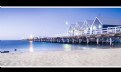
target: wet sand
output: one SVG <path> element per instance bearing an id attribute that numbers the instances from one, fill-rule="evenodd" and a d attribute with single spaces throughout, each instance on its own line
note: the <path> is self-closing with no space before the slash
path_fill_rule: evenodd
<path id="1" fill-rule="evenodd" d="M 96 49 L 82 50 L 66 51 L 52 51 L 38 52 L 34 52 L 18 53 L 0 53 L 0 66 L 121 66 L 121 48 L 118 48 L 114 49 Z"/>

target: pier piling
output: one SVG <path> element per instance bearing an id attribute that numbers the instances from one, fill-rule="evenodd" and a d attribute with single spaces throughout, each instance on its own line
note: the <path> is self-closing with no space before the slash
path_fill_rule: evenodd
<path id="1" fill-rule="evenodd" d="M 87 44 L 89 44 L 89 38 L 85 38 L 87 39 Z"/>
<path id="2" fill-rule="evenodd" d="M 110 47 L 112 44 L 112 38 L 110 36 Z"/>
<path id="3" fill-rule="evenodd" d="M 97 41 L 97 46 L 99 43 L 99 38 L 97 38 L 96 43 Z"/>

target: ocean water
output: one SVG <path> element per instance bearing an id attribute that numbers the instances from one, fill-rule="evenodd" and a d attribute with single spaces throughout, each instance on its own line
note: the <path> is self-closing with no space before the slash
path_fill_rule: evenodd
<path id="1" fill-rule="evenodd" d="M 0 51 L 4 51 L 17 52 L 35 52 L 50 51 L 68 51 L 77 50 L 92 49 L 101 49 L 99 48 L 104 49 L 119 48 L 121 48 L 121 43 L 117 43 L 113 45 L 115 46 L 112 47 L 108 44 L 99 45 L 93 44 L 88 44 L 90 45 L 84 44 L 69 44 L 55 43 L 40 42 L 25 41 L 19 40 L 1 40 L 0 43 Z M 13 50 L 17 49 L 17 51 L 15 51 Z"/>

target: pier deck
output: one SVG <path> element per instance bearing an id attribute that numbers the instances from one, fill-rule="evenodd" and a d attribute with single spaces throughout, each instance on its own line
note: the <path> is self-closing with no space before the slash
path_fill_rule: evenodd
<path id="1" fill-rule="evenodd" d="M 117 26 L 119 27 L 112 27 L 104 28 L 100 30 L 96 29 L 98 30 L 89 31 L 91 30 L 87 31 L 87 33 L 84 33 L 80 35 L 72 36 L 66 36 L 56 37 L 52 37 L 38 38 L 37 37 L 32 39 L 29 39 L 29 40 L 41 42 L 50 42 L 54 43 L 52 42 L 56 43 L 54 42 L 59 43 L 88 43 L 86 44 L 93 43 L 94 42 L 98 44 L 101 43 L 105 43 L 105 42 L 110 44 L 111 46 L 113 42 L 121 42 L 121 26 Z"/>

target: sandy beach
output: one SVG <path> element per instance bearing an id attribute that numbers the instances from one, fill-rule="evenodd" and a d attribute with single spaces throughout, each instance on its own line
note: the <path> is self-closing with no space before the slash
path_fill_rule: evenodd
<path id="1" fill-rule="evenodd" d="M 82 50 L 66 51 L 50 51 L 40 52 L 36 52 L 30 53 L 32 52 L 22 53 L 0 53 L 0 66 L 121 66 L 121 48 L 118 48 L 114 49 L 96 49 Z"/>

